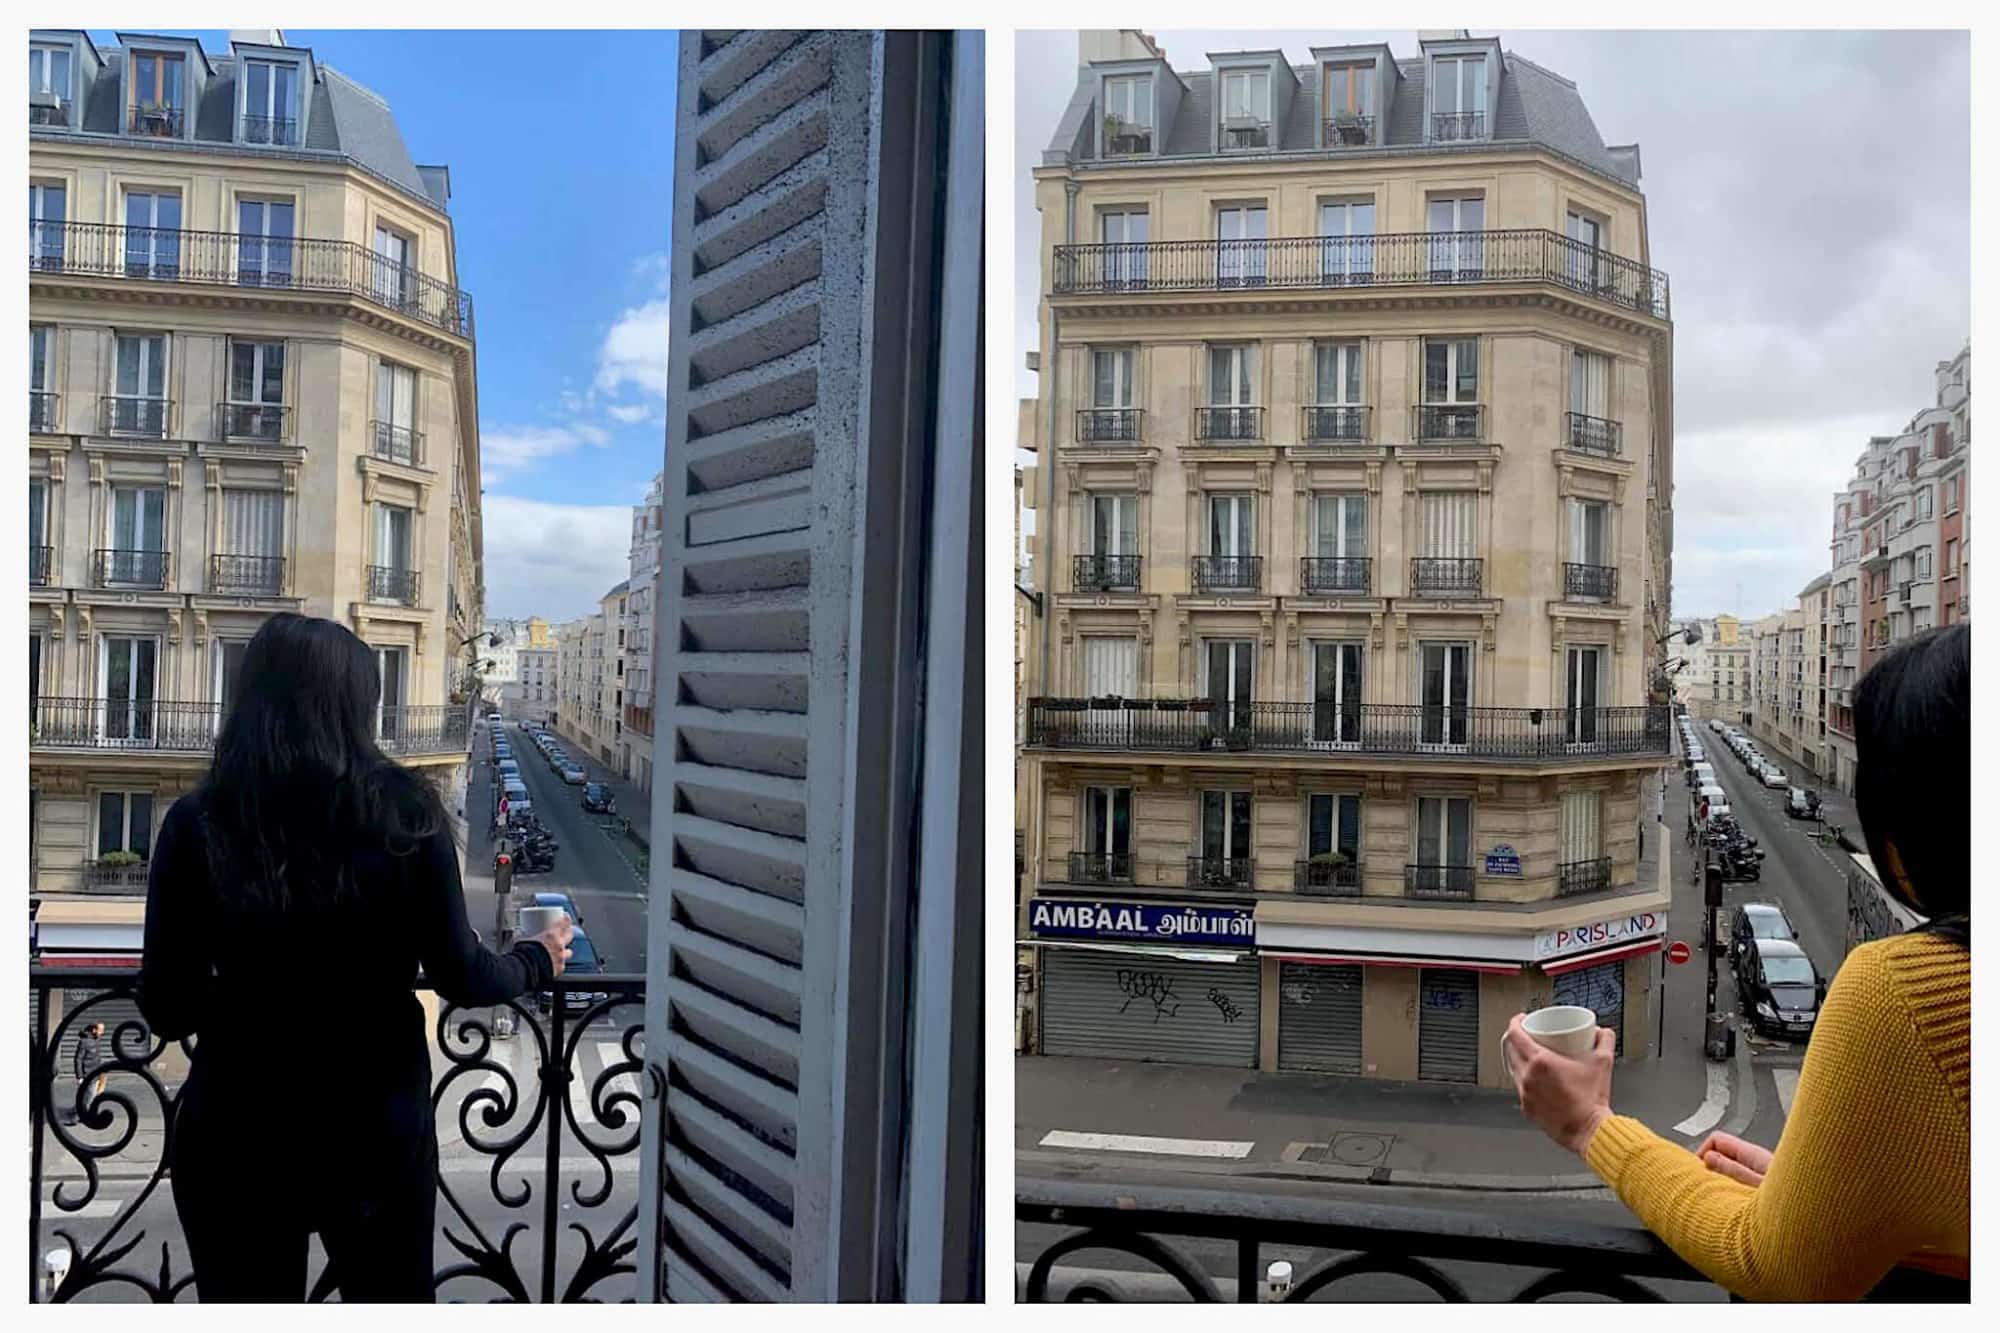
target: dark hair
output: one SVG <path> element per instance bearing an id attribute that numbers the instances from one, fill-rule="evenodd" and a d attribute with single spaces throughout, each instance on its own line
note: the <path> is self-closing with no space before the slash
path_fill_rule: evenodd
<path id="1" fill-rule="evenodd" d="M 1856 804 L 1868 850 L 1885 889 L 1930 920 L 1924 928 L 1969 948 L 1970 819 L 1970 629 L 1963 623 L 1913 636 L 1887 653 L 1862 678 L 1855 690 Z"/>
<path id="2" fill-rule="evenodd" d="M 346 628 L 330 620 L 279 613 L 265 623 L 246 647 L 230 709 L 218 737 L 214 758 L 202 787 L 205 843 L 216 890 L 234 904 L 275 910 L 327 906 L 357 897 L 355 853 L 378 850 L 405 856 L 444 825 L 442 803 L 429 783 L 387 758 L 375 742 L 380 683 L 374 652 Z"/>

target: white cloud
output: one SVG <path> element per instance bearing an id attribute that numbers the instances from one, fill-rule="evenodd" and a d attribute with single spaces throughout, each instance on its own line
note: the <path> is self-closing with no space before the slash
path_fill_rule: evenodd
<path id="1" fill-rule="evenodd" d="M 604 410 L 613 419 L 624 424 L 636 424 L 647 419 L 653 410 L 642 404 L 632 405 L 610 405 Z"/>
<path id="2" fill-rule="evenodd" d="M 600 596 L 628 575 L 632 506 L 556 504 L 510 496 L 489 495 L 484 498 L 482 515 L 488 616 L 502 618 L 542 615 L 555 623 L 594 611 Z"/>
<path id="3" fill-rule="evenodd" d="M 654 398 L 664 399 L 667 392 L 668 333 L 670 318 L 670 302 L 663 298 L 624 310 L 613 324 L 602 343 L 594 390 L 613 395 L 629 385 Z"/>
<path id="4" fill-rule="evenodd" d="M 610 436 L 603 428 L 593 424 L 580 422 L 562 426 L 530 426 L 481 428 L 482 483 L 488 485 L 547 459 L 564 455 L 586 446 L 601 447 L 609 443 Z"/>

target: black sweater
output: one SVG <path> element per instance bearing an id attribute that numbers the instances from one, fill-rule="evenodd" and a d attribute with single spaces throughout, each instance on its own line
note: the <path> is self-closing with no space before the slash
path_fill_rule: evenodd
<path id="1" fill-rule="evenodd" d="M 336 908 L 266 912 L 226 901 L 211 880 L 197 794 L 180 798 L 163 819 L 151 860 L 138 1005 L 157 1039 L 197 1036 L 191 1081 L 270 1088 L 271 1081 L 297 1081 L 301 1092 L 323 1106 L 395 1090 L 429 1092 L 430 1040 L 413 987 L 418 971 L 443 1000 L 467 1006 L 495 1004 L 550 985 L 553 967 L 545 947 L 523 940 L 503 957 L 482 946 L 468 923 L 455 846 L 447 829 L 439 831 L 406 857 L 365 851 L 354 854 L 364 901 Z M 270 1116 L 273 1108 L 260 1097 L 256 1114 Z"/>

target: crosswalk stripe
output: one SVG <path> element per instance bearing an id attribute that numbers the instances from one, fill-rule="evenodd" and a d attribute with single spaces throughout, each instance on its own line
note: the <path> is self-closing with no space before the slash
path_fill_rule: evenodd
<path id="1" fill-rule="evenodd" d="M 1100 1151 L 1114 1151 L 1224 1158 L 1242 1158 L 1248 1156 L 1255 1142 L 1199 1140 L 1116 1134 L 1074 1132 L 1057 1130 L 1048 1132 L 1039 1142 L 1039 1146 L 1072 1148 Z"/>
<path id="2" fill-rule="evenodd" d="M 1780 1067 L 1772 1070 L 1782 1113 L 1785 1117 L 1789 1117 L 1792 1101 L 1796 1091 L 1799 1074 L 1797 1069 Z"/>

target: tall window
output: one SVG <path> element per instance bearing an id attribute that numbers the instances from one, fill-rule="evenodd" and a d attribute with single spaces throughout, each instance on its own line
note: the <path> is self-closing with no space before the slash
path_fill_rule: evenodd
<path id="1" fill-rule="evenodd" d="M 1145 285 L 1147 274 L 1147 243 L 1149 239 L 1149 214 L 1143 210 L 1124 209 L 1103 211 L 1099 216 L 1099 241 L 1109 248 L 1103 251 L 1104 280 L 1114 290 Z"/>
<path id="2" fill-rule="evenodd" d="M 1915 500 L 1915 515 L 1918 520 L 1930 519 L 1933 515 L 1933 492 L 1929 486 L 1920 488 L 1916 493 Z"/>
<path id="3" fill-rule="evenodd" d="M 1570 502 L 1569 543 L 1571 563 L 1601 568 L 1610 566 L 1607 532 L 1608 506 L 1600 501 L 1571 498 Z M 1586 590 L 1588 595 L 1608 595 L 1608 593 Z"/>
<path id="4" fill-rule="evenodd" d="M 1573 744 L 1590 744 L 1597 740 L 1602 675 L 1603 651 L 1598 645 L 1568 647 L 1566 654 L 1566 742 Z"/>
<path id="5" fill-rule="evenodd" d="M 1479 279 L 1483 274 L 1483 233 L 1484 219 L 1483 198 L 1479 196 L 1431 197 L 1427 207 L 1427 228 L 1431 236 L 1429 247 L 1431 278 L 1433 282 Z"/>
<path id="6" fill-rule="evenodd" d="M 294 203 L 281 200 L 241 199 L 238 204 L 238 267 L 240 284 L 256 286 L 289 286 L 292 281 L 293 265 Z"/>
<path id="7" fill-rule="evenodd" d="M 1570 393 L 1570 410 L 1579 416 L 1601 422 L 1609 419 L 1610 358 L 1602 354 L 1579 349 L 1573 351 L 1571 362 Z"/>
<path id="8" fill-rule="evenodd" d="M 396 740 L 401 734 L 406 691 L 408 650 L 401 647 L 377 647 L 375 651 L 381 682 L 381 694 L 377 712 L 379 737 L 386 740 Z"/>
<path id="9" fill-rule="evenodd" d="M 1565 793 L 1563 797 L 1562 818 L 1562 861 L 1567 864 L 1596 861 L 1602 854 L 1601 807 L 1600 793 L 1583 791 Z"/>
<path id="10" fill-rule="evenodd" d="M 1315 556 L 1321 558 L 1353 558 L 1366 556 L 1368 552 L 1367 499 L 1366 494 L 1339 494 L 1317 493 L 1312 498 L 1312 549 Z"/>
<path id="11" fill-rule="evenodd" d="M 105 583 L 156 586 L 163 585 L 166 544 L 164 529 L 164 490 L 156 486 L 113 486 L 110 496 L 110 549 L 103 554 Z"/>
<path id="12" fill-rule="evenodd" d="M 1312 645 L 1313 739 L 1315 745 L 1337 748 L 1355 746 L 1360 742 L 1363 694 L 1363 646 L 1357 642 L 1316 642 Z"/>
<path id="13" fill-rule="evenodd" d="M 225 433 L 230 436 L 277 440 L 282 433 L 284 392 L 285 344 L 281 342 L 252 342 L 232 339 L 230 343 L 229 401 L 225 408 Z"/>
<path id="14" fill-rule="evenodd" d="M 1339 124 L 1351 123 L 1353 118 L 1372 118 L 1375 113 L 1376 66 L 1371 62 L 1367 63 L 1326 66 L 1324 71 L 1323 96 L 1323 112 L 1326 119 Z M 1365 143 L 1367 139 L 1363 137 L 1358 141 Z"/>
<path id="15" fill-rule="evenodd" d="M 1321 278 L 1330 285 L 1372 283 L 1374 276 L 1376 218 L 1374 200 L 1323 200 L 1320 205 L 1318 222 L 1321 241 Z"/>
<path id="16" fill-rule="evenodd" d="M 406 507 L 379 503 L 376 510 L 376 564 L 399 573 L 411 569 L 411 511 Z"/>
<path id="17" fill-rule="evenodd" d="M 276 595 L 281 589 L 284 545 L 284 494 L 277 490 L 226 489 L 222 492 L 223 522 L 221 548 L 216 561 L 218 590 L 246 594 Z"/>
<path id="18" fill-rule="evenodd" d="M 103 700 L 100 732 L 105 740 L 126 742 L 149 741 L 155 737 L 154 716 L 158 643 L 151 637 L 106 636 L 100 640 L 99 680 Z"/>
<path id="19" fill-rule="evenodd" d="M 1566 213 L 1565 230 L 1570 244 L 1565 247 L 1564 276 L 1570 285 L 1586 291 L 1600 290 L 1609 285 L 1613 275 L 1606 252 L 1603 222 L 1590 215 L 1570 210 Z"/>
<path id="20" fill-rule="evenodd" d="M 1224 149 L 1270 147 L 1269 127 L 1271 120 L 1270 84 L 1268 72 L 1260 70 L 1224 70 L 1221 75 L 1222 105 L 1222 145 Z"/>
<path id="21" fill-rule="evenodd" d="M 1471 801 L 1461 797 L 1419 797 L 1418 802 L 1418 823 L 1416 843 L 1416 863 L 1425 868 L 1470 867 L 1472 863 L 1471 846 Z M 1432 881 L 1424 887 L 1445 887 L 1442 882 Z"/>
<path id="22" fill-rule="evenodd" d="M 49 544 L 46 518 L 47 504 L 47 484 L 42 478 L 30 477 L 29 507 L 28 550 L 30 581 L 32 586 L 44 586 L 49 580 L 49 559 L 45 549 Z"/>
<path id="23" fill-rule="evenodd" d="M 31 45 L 29 55 L 28 90 L 30 94 L 51 94 L 65 107 L 72 101 L 71 84 L 71 53 L 67 48 L 58 46 Z"/>
<path id="24" fill-rule="evenodd" d="M 1244 883 L 1249 879 L 1247 861 L 1252 855 L 1251 833 L 1252 825 L 1251 793 L 1247 791 L 1203 791 L 1201 795 L 1201 853 L 1205 877 L 1212 882 Z"/>
<path id="25" fill-rule="evenodd" d="M 1944 512 L 1948 514 L 1957 512 L 1960 506 L 1960 480 L 1957 475 L 1946 479 L 1944 486 Z"/>
<path id="26" fill-rule="evenodd" d="M 376 299 L 393 306 L 403 306 L 411 300 L 413 292 L 413 271 L 411 265 L 412 242 L 408 236 L 378 223 L 374 233 L 374 292 Z"/>
<path id="27" fill-rule="evenodd" d="M 1209 404 L 1216 407 L 1247 407 L 1255 404 L 1254 379 L 1254 347 L 1245 343 L 1209 347 Z"/>
<path id="28" fill-rule="evenodd" d="M 44 325 L 30 325 L 30 377 L 29 430 L 39 432 L 53 432 L 57 427 L 57 401 L 54 391 L 53 360 L 54 328 Z"/>
<path id="29" fill-rule="evenodd" d="M 127 191 L 125 198 L 125 263 L 127 276 L 163 280 L 178 278 L 181 222 L 181 197 L 176 191 Z"/>
<path id="30" fill-rule="evenodd" d="M 98 794 L 97 856 L 101 858 L 115 852 L 131 852 L 144 861 L 150 857 L 154 797 L 152 793 L 139 791 L 105 791 Z"/>
<path id="31" fill-rule="evenodd" d="M 1314 383 L 1315 403 L 1322 406 L 1360 406 L 1363 402 L 1363 344 L 1358 341 L 1322 342 L 1315 343 L 1315 376 Z"/>
<path id="32" fill-rule="evenodd" d="M 1447 750 L 1462 748 L 1468 743 L 1472 644 L 1460 642 L 1425 642 L 1420 647 L 1421 696 L 1420 749 Z"/>
<path id="33" fill-rule="evenodd" d="M 249 641 L 245 639 L 218 639 L 215 644 L 215 697 L 225 718 L 236 699 L 242 663 Z"/>
<path id="34" fill-rule="evenodd" d="M 1426 405 L 1464 405 L 1477 403 L 1479 398 L 1479 344 L 1476 338 L 1426 339 L 1424 346 L 1425 362 L 1424 367 L 1423 400 Z"/>
<path id="35" fill-rule="evenodd" d="M 1127 409 L 1133 406 L 1134 349 L 1127 347 L 1093 349 L 1092 406 L 1102 409 Z"/>
<path id="36" fill-rule="evenodd" d="M 376 384 L 375 431 L 375 451 L 377 455 L 406 463 L 419 462 L 414 427 L 414 405 L 416 393 L 416 375 L 412 368 L 383 361 L 378 364 Z"/>
<path id="37" fill-rule="evenodd" d="M 243 143 L 288 146 L 298 143 L 298 67 L 288 62 L 249 60 L 244 63 Z"/>
<path id="38" fill-rule="evenodd" d="M 1216 209 L 1216 236 L 1218 244 L 1218 284 L 1227 287 L 1264 286 L 1267 273 L 1268 213 L 1263 205 L 1232 205 Z"/>
<path id="39" fill-rule="evenodd" d="M 1476 528 L 1477 493 L 1469 491 L 1431 491 L 1422 493 L 1422 553 L 1425 558 L 1439 560 L 1466 560 L 1476 558 L 1478 552 Z"/>
<path id="40" fill-rule="evenodd" d="M 65 248 L 66 188 L 63 184 L 31 182 L 29 188 L 29 213 L 30 263 L 43 271 L 58 271 L 62 270 Z"/>
<path id="41" fill-rule="evenodd" d="M 1254 684 L 1254 640 L 1209 639 L 1205 641 L 1207 660 L 1207 693 L 1213 704 L 1212 719 L 1219 730 L 1230 731 L 1251 725 Z"/>
<path id="42" fill-rule="evenodd" d="M 1255 554 L 1254 496 L 1239 494 L 1214 494 L 1209 497 L 1209 542 L 1211 555 L 1227 557 L 1249 557 Z"/>
<path id="43" fill-rule="evenodd" d="M 1432 139 L 1446 141 L 1484 138 L 1486 134 L 1487 76 L 1485 56 L 1441 57 L 1433 61 L 1431 75 Z"/>
<path id="44" fill-rule="evenodd" d="M 164 435 L 166 431 L 166 404 L 165 385 L 167 341 L 163 334 L 119 334 L 116 339 L 115 392 L 110 425 L 113 430 L 150 435 Z"/>
<path id="45" fill-rule="evenodd" d="M 185 128 L 185 96 L 184 61 L 180 55 L 155 52 L 134 52 L 129 54 L 129 128 L 131 133 L 165 137 L 181 137 Z"/>
<path id="46" fill-rule="evenodd" d="M 1104 81 L 1104 142 L 1107 155 L 1151 151 L 1153 116 L 1152 80 L 1145 76 L 1108 77 Z"/>
<path id="47" fill-rule="evenodd" d="M 1307 799 L 1307 854 L 1309 858 L 1335 853 L 1344 856 L 1350 865 L 1359 860 L 1360 832 L 1360 796 L 1352 794 L 1320 794 L 1310 794 Z"/>
<path id="48" fill-rule="evenodd" d="M 1126 494 L 1100 494 L 1091 496 L 1092 528 L 1092 552 L 1099 556 L 1136 556 L 1138 552 L 1137 529 L 1137 496 Z"/>
<path id="49" fill-rule="evenodd" d="M 1086 857 L 1085 876 L 1092 879 L 1123 880 L 1131 878 L 1131 820 L 1132 792 L 1129 787 L 1088 786 L 1083 791 L 1084 825 L 1081 844 Z"/>

